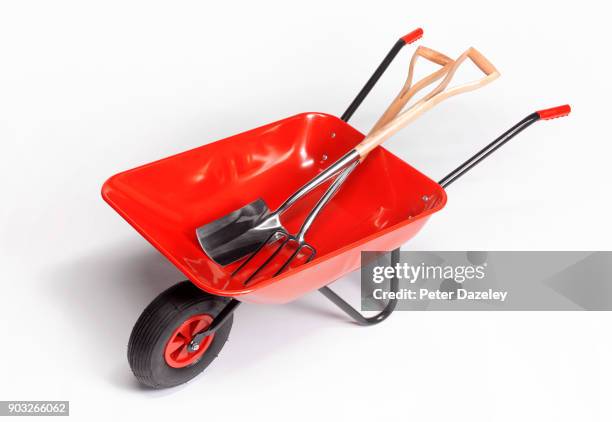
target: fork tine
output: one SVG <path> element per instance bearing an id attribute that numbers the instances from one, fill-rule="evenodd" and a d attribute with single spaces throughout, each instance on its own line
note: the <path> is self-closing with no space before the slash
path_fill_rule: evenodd
<path id="1" fill-rule="evenodd" d="M 272 277 L 275 277 L 287 269 L 292 261 L 297 257 L 302 250 L 309 249 L 311 252 L 304 264 L 313 260 L 316 254 L 316 250 L 305 241 L 305 235 L 321 210 L 334 195 L 344 181 L 357 165 L 359 160 L 353 162 L 340 173 L 327 189 L 303 222 L 298 232 L 295 236 L 290 234 L 285 230 L 277 230 L 268 237 L 265 242 L 261 245 L 243 262 L 236 269 L 230 276 L 234 277 L 240 272 L 269 244 L 271 239 L 277 240 L 285 236 L 285 240 L 276 247 L 276 250 L 260 265 L 255 269 L 242 284 L 245 286 L 249 283 L 266 267 L 275 259 L 283 248 L 291 241 L 298 243 L 295 250 L 282 264 Z"/>
<path id="2" fill-rule="evenodd" d="M 306 260 L 305 264 L 308 263 L 313 260 L 317 252 L 315 248 L 308 244 L 304 244 L 304 247 L 310 249 L 312 253 L 311 254 L 307 260 Z"/>
<path id="3" fill-rule="evenodd" d="M 312 253 L 309 256 L 305 263 L 307 263 L 311 261 L 316 253 L 316 250 L 310 245 L 306 243 L 304 243 L 300 245 L 299 246 L 285 262 L 282 266 L 274 275 L 275 276 L 276 276 L 283 272 L 288 266 L 297 256 L 301 250 L 306 249 L 310 249 Z"/>
<path id="4" fill-rule="evenodd" d="M 273 275 L 276 276 L 283 272 L 289 264 L 295 258 L 301 249 L 302 247 L 303 246 L 299 246 L 290 256 L 283 264 L 279 270 Z"/>
<path id="5" fill-rule="evenodd" d="M 267 238 L 265 242 L 260 245 L 255 251 L 250 254 L 248 258 L 241 263 L 239 267 L 232 272 L 231 277 L 233 277 L 243 269 L 248 263 L 252 261 L 255 256 L 265 247 L 267 246 L 271 239 L 275 238 L 275 237 L 280 234 L 285 236 L 289 236 L 286 232 L 282 231 L 275 231 Z"/>
<path id="6" fill-rule="evenodd" d="M 242 283 L 246 286 L 263 268 L 264 268 L 274 259 L 283 248 L 290 240 L 294 240 L 294 237 L 286 234 L 287 238 L 283 241 L 269 257 Z"/>

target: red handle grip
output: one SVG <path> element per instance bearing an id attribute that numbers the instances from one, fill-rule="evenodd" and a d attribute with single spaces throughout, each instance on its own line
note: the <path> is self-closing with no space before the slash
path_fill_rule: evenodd
<path id="1" fill-rule="evenodd" d="M 571 110 L 570 104 L 560 106 L 543 110 L 537 111 L 537 113 L 542 120 L 547 120 L 566 116 L 570 114 Z"/>
<path id="2" fill-rule="evenodd" d="M 422 37 L 423 35 L 423 29 L 421 28 L 417 28 L 417 29 L 413 31 L 402 37 L 401 38 L 406 44 L 410 44 L 416 41 Z"/>

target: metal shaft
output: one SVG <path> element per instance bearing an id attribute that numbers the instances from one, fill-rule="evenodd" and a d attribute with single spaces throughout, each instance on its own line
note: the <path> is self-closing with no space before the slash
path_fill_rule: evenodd
<path id="1" fill-rule="evenodd" d="M 359 160 L 359 155 L 357 151 L 353 149 L 339 159 L 324 171 L 319 174 L 304 185 L 288 198 L 275 212 L 276 215 L 281 214 L 289 208 L 296 202 L 311 191 L 339 172 L 353 162 Z"/>
<path id="2" fill-rule="evenodd" d="M 358 165 L 359 161 L 354 161 L 351 165 L 342 171 L 319 200 L 315 206 L 311 211 L 305 220 L 296 236 L 299 243 L 304 243 L 304 239 L 307 232 L 319 213 L 339 189 L 343 183 L 353 170 Z"/>

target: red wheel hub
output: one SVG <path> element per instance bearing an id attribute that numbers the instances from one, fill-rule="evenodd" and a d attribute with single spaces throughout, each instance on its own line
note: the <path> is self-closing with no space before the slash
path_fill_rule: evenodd
<path id="1" fill-rule="evenodd" d="M 214 333 L 206 337 L 201 341 L 196 350 L 193 350 L 190 346 L 196 334 L 208 328 L 214 319 L 209 314 L 199 314 L 191 317 L 183 322 L 172 334 L 165 348 L 164 353 L 165 360 L 168 365 L 175 368 L 182 368 L 193 364 L 199 360 L 204 354 L 212 342 L 214 337 Z"/>

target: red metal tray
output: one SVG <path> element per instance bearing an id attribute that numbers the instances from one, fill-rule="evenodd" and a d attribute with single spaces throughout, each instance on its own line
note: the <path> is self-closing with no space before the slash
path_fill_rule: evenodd
<path id="1" fill-rule="evenodd" d="M 263 198 L 273 210 L 302 185 L 361 141 L 364 135 L 337 117 L 321 113 L 303 113 L 118 174 L 110 178 L 102 187 L 102 196 L 114 209 L 200 288 L 215 295 L 235 297 L 242 301 L 264 303 L 285 303 L 334 281 L 360 266 L 360 252 L 364 250 L 391 250 L 400 246 L 417 233 L 431 214 L 442 208 L 447 200 L 442 187 L 382 147 L 378 147 L 354 171 L 338 193 L 321 213 L 307 235 L 308 242 L 317 248 L 317 257 L 309 263 L 289 270 L 274 278 L 265 278 L 246 287 L 238 280 L 231 277 L 232 267 L 220 267 L 200 249 L 194 229 L 258 198 Z M 285 226 L 294 233 L 319 195 L 321 190 L 314 192 L 295 206 L 283 219 Z"/>

